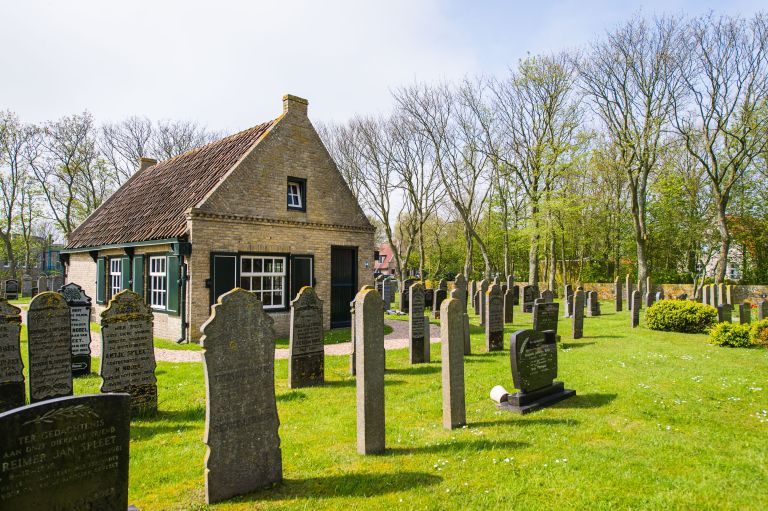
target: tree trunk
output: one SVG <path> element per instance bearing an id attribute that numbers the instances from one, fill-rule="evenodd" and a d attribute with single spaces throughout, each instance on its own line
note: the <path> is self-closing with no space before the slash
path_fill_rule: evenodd
<path id="1" fill-rule="evenodd" d="M 548 289 L 554 292 L 556 284 L 557 259 L 556 255 L 555 234 L 553 232 L 550 238 L 550 245 L 549 254 L 550 252 L 549 270 Z"/>
<path id="2" fill-rule="evenodd" d="M 717 206 L 717 226 L 721 239 L 719 253 L 719 259 L 715 274 L 715 283 L 719 284 L 725 281 L 726 270 L 728 259 L 730 244 L 730 237 L 727 224 L 726 209 L 726 201 L 721 198 L 718 202 Z"/>
<path id="3" fill-rule="evenodd" d="M 466 250 L 466 254 L 464 268 L 464 277 L 469 281 L 472 271 L 473 245 L 472 238 L 466 225 L 464 231 L 465 236 Z"/>

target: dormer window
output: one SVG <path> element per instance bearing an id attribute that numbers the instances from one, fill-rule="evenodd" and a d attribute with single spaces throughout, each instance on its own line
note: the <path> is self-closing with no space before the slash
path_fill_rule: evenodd
<path id="1" fill-rule="evenodd" d="M 287 186 L 287 208 L 290 210 L 306 211 L 306 180 L 304 179 L 288 177 Z"/>

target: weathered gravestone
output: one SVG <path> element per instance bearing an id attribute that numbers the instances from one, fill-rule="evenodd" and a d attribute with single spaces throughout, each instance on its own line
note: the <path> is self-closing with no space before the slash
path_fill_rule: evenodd
<path id="1" fill-rule="evenodd" d="M 79 376 L 91 373 L 91 351 L 90 347 L 91 341 L 90 319 L 91 313 L 91 298 L 87 296 L 81 287 L 74 283 L 69 283 L 59 290 L 69 307 L 70 312 L 72 368 L 72 376 Z"/>
<path id="2" fill-rule="evenodd" d="M 4 280 L 4 291 L 3 296 L 7 299 L 18 299 L 19 295 L 19 284 L 17 280 L 14 279 Z"/>
<path id="3" fill-rule="evenodd" d="M 640 294 L 639 290 L 635 290 L 632 294 L 632 298 L 631 305 L 632 303 L 631 312 L 631 327 L 634 328 L 639 326 L 639 320 L 641 303 Z"/>
<path id="4" fill-rule="evenodd" d="M 486 314 L 487 304 L 487 293 L 490 285 L 487 279 L 480 280 L 478 287 L 479 294 L 478 299 L 478 304 L 480 320 L 480 325 L 484 326 L 485 324 L 487 313 Z"/>
<path id="5" fill-rule="evenodd" d="M 289 388 L 299 388 L 307 386 L 320 385 L 324 382 L 324 368 L 323 317 L 323 304 L 312 287 L 306 286 L 301 289 L 291 304 L 289 340 Z"/>
<path id="6" fill-rule="evenodd" d="M 740 324 L 751 324 L 751 304 L 748 302 L 744 302 L 739 305 L 739 316 Z"/>
<path id="7" fill-rule="evenodd" d="M 732 322 L 732 306 L 729 304 L 721 304 L 717 307 L 718 313 L 718 322 Z"/>
<path id="8" fill-rule="evenodd" d="M 202 325 L 202 355 L 206 387 L 206 420 L 204 440 L 207 446 L 205 461 L 205 477 L 206 503 L 211 504 L 282 481 L 282 462 L 274 384 L 274 341 L 273 320 L 264 312 L 262 304 L 254 294 L 238 288 L 222 295 L 214 306 L 211 317 Z M 381 303 L 377 312 L 381 315 Z"/>
<path id="9" fill-rule="evenodd" d="M 515 306 L 519 305 L 520 301 L 520 297 L 521 291 L 520 286 L 516 285 L 512 285 L 509 289 L 511 289 L 513 294 L 513 306 Z"/>
<path id="10" fill-rule="evenodd" d="M 544 291 L 541 294 L 541 299 L 543 299 L 545 303 L 552 303 L 554 300 L 554 292 L 549 289 Z"/>
<path id="11" fill-rule="evenodd" d="M 400 311 L 408 314 L 409 308 L 409 300 L 410 296 L 409 289 L 416 281 L 417 283 L 416 279 L 408 278 L 403 281 L 403 285 L 400 294 Z"/>
<path id="12" fill-rule="evenodd" d="M 761 321 L 764 319 L 768 319 L 768 300 L 761 300 L 758 305 L 758 320 Z"/>
<path id="13" fill-rule="evenodd" d="M 46 276 L 42 275 L 37 279 L 37 283 L 38 293 L 40 293 L 45 292 L 49 290 L 48 285 L 48 279 Z"/>
<path id="14" fill-rule="evenodd" d="M 557 334 L 559 314 L 559 303 L 549 303 L 545 302 L 535 304 L 533 310 L 533 330 L 540 332 L 547 331 L 553 331 Z"/>
<path id="15" fill-rule="evenodd" d="M 0 480 L 0 509 L 11 511 L 125 511 L 128 505 L 129 440 L 130 436 L 129 397 L 124 394 L 110 394 L 58 398 L 19 408 L 0 414 L 0 451 L 2 455 L 2 476 Z"/>
<path id="16" fill-rule="evenodd" d="M 429 316 L 425 315 L 424 318 L 424 357 L 425 363 L 429 363 L 431 355 L 431 333 L 430 329 Z"/>
<path id="17" fill-rule="evenodd" d="M 572 335 L 573 339 L 579 339 L 583 337 L 584 309 L 583 303 L 585 299 L 584 292 L 579 290 L 573 296 L 573 300 L 571 304 L 573 310 L 571 315 L 572 319 Z"/>
<path id="18" fill-rule="evenodd" d="M 726 297 L 727 303 L 733 305 L 734 303 L 733 298 L 733 294 L 734 286 L 730 284 L 726 285 Z"/>
<path id="19" fill-rule="evenodd" d="M 424 291 L 424 300 L 425 308 L 432 308 L 434 303 L 434 289 L 429 289 L 425 288 Z"/>
<path id="20" fill-rule="evenodd" d="M 124 290 L 113 297 L 108 308 L 101 313 L 102 358 L 100 373 L 103 379 L 101 391 L 105 393 L 114 392 L 125 392 L 131 395 L 131 413 L 135 415 L 151 415 L 157 411 L 157 380 L 155 376 L 156 365 L 153 342 L 153 315 L 151 310 L 139 295 L 129 290 Z"/>
<path id="21" fill-rule="evenodd" d="M 31 276 L 25 274 L 22 278 L 22 296 L 27 297 L 33 296 L 32 289 L 33 289 Z"/>
<path id="22" fill-rule="evenodd" d="M 433 317 L 436 319 L 440 319 L 441 309 L 441 305 L 444 300 L 447 299 L 447 289 L 438 288 L 434 292 L 434 296 Z"/>
<path id="23" fill-rule="evenodd" d="M 441 304 L 441 345 L 443 428 L 452 429 L 460 427 L 466 424 L 464 373 L 464 317 L 466 313 L 462 311 L 462 299 L 450 297 Z"/>
<path id="24" fill-rule="evenodd" d="M 419 283 L 415 283 L 410 287 L 409 314 L 409 355 L 411 364 L 426 363 L 425 357 L 424 306 L 424 287 Z"/>
<path id="25" fill-rule="evenodd" d="M 719 304 L 720 304 L 716 285 L 712 284 L 709 288 L 710 299 L 709 304 L 714 307 L 717 308 Z"/>
<path id="26" fill-rule="evenodd" d="M 485 322 L 485 328 L 486 350 L 490 352 L 503 350 L 503 331 L 504 327 L 503 308 L 503 300 L 499 284 L 493 284 L 487 289 L 485 300 L 485 309 L 486 315 Z"/>
<path id="27" fill-rule="evenodd" d="M 351 317 L 350 332 L 350 340 L 352 349 L 350 356 L 350 374 L 354 376 L 356 373 L 356 353 L 355 330 L 355 314 L 354 305 L 355 301 L 354 300 L 350 302 L 350 313 Z"/>
<path id="28" fill-rule="evenodd" d="M 463 316 L 463 322 L 464 326 L 463 337 L 464 355 L 471 355 L 470 329 L 469 324 L 469 316 L 467 312 L 467 295 L 466 280 L 462 274 L 457 274 L 454 281 L 454 288 L 451 294 L 451 298 L 460 300 L 460 305 Z"/>
<path id="29" fill-rule="evenodd" d="M 508 288 L 504 293 L 503 299 L 504 319 L 504 324 L 512 324 L 514 317 L 514 291 Z"/>
<path id="30" fill-rule="evenodd" d="M 473 296 L 472 301 L 473 312 L 476 316 L 480 314 L 480 301 L 481 301 L 480 297 L 481 291 L 477 288 Z"/>
<path id="31" fill-rule="evenodd" d="M 591 291 L 587 293 L 587 312 L 588 316 L 592 317 L 601 316 L 600 302 L 599 304 L 598 293 L 595 291 Z"/>
<path id="32" fill-rule="evenodd" d="M 49 289 L 52 290 L 59 290 L 62 286 L 63 288 L 64 282 L 63 277 L 60 275 L 55 275 L 49 278 L 50 284 Z"/>
<path id="33" fill-rule="evenodd" d="M 511 335 L 510 360 L 514 385 L 520 392 L 509 395 L 506 401 L 499 404 L 497 408 L 517 413 L 524 414 L 546 407 L 575 395 L 575 390 L 565 389 L 563 383 L 555 381 L 558 371 L 556 336 L 553 331 L 538 332 L 533 330 L 519 330 Z"/>
<path id="34" fill-rule="evenodd" d="M 25 390 L 25 382 L 23 372 L 23 366 L 20 349 L 20 338 L 21 324 L 20 309 L 9 304 L 6 299 L 0 297 L 0 413 L 13 408 L 24 406 L 26 397 Z M 3 498 L 0 494 L 0 503 Z M 0 481 L 4 478 L 0 475 Z"/>
<path id="35" fill-rule="evenodd" d="M 620 313 L 623 309 L 622 296 L 623 291 L 622 290 L 622 283 L 617 276 L 614 283 L 614 295 L 615 311 Z"/>
<path id="36" fill-rule="evenodd" d="M 384 370 L 384 351 L 383 316 L 381 312 L 381 299 L 374 290 L 361 290 L 355 298 L 356 364 L 357 368 L 356 383 L 357 417 L 357 450 L 359 454 L 372 454 L 384 452 L 385 447 Z"/>
<path id="37" fill-rule="evenodd" d="M 643 298 L 643 302 L 645 307 L 649 307 L 653 305 L 654 301 L 654 294 L 650 292 L 646 292 Z"/>
<path id="38" fill-rule="evenodd" d="M 390 277 L 386 277 L 382 282 L 382 296 L 384 303 L 384 308 L 389 309 L 391 304 L 394 299 L 394 291 L 395 287 L 394 284 L 395 280 Z"/>
<path id="39" fill-rule="evenodd" d="M 73 391 L 72 383 L 70 310 L 62 295 L 52 292 L 47 292 L 38 295 L 31 301 L 27 315 L 30 399 L 31 403 L 59 397 L 71 396 Z"/>
<path id="40" fill-rule="evenodd" d="M 563 293 L 564 301 L 564 317 L 568 318 L 572 316 L 573 310 L 573 286 L 567 283 L 564 287 L 564 295 Z"/>
<path id="41" fill-rule="evenodd" d="M 521 311 L 524 313 L 528 313 L 532 312 L 532 308 L 535 301 L 538 297 L 538 293 L 536 287 L 531 285 L 525 285 L 521 290 L 521 297 L 520 301 L 521 305 Z"/>
<path id="42" fill-rule="evenodd" d="M 471 306 L 472 306 L 474 314 L 477 314 L 477 307 L 476 300 L 477 286 L 475 280 L 471 280 L 468 284 L 468 292 Z"/>

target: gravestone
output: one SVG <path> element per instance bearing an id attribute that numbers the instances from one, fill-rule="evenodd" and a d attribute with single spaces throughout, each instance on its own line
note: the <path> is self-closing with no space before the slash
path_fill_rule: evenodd
<path id="1" fill-rule="evenodd" d="M 452 296 L 441 303 L 441 319 L 440 330 L 441 352 L 442 394 L 442 420 L 444 429 L 453 429 L 465 426 L 466 420 L 464 370 L 464 337 L 465 325 L 464 318 L 466 314 L 462 309 L 461 299 Z"/>
<path id="2" fill-rule="evenodd" d="M 717 287 L 714 283 L 713 285 L 710 285 L 710 305 L 716 308 L 717 308 L 720 303 L 718 294 Z"/>
<path id="3" fill-rule="evenodd" d="M 478 303 L 480 319 L 480 325 L 484 326 L 485 324 L 487 313 L 486 314 L 487 304 L 487 292 L 489 288 L 489 283 L 487 279 L 482 279 L 478 286 L 479 294 L 478 299 Z"/>
<path id="4" fill-rule="evenodd" d="M 583 337 L 584 307 L 585 295 L 583 291 L 576 291 L 571 302 L 572 310 L 571 317 L 572 315 L 572 333 L 573 339 L 579 339 Z"/>
<path id="5" fill-rule="evenodd" d="M 631 322 L 631 327 L 634 328 L 639 326 L 639 320 L 641 304 L 640 293 L 637 289 L 632 293 Z"/>
<path id="6" fill-rule="evenodd" d="M 503 316 L 505 324 L 510 324 L 513 322 L 514 300 L 514 291 L 508 288 L 504 293 L 503 300 L 503 306 L 504 312 Z"/>
<path id="7" fill-rule="evenodd" d="M 717 307 L 718 313 L 718 322 L 732 322 L 732 306 L 729 304 L 722 304 Z"/>
<path id="8" fill-rule="evenodd" d="M 17 280 L 14 279 L 4 280 L 4 292 L 3 294 L 6 299 L 19 299 L 19 284 Z"/>
<path id="9" fill-rule="evenodd" d="M 468 292 L 472 308 L 473 308 L 473 312 L 476 316 L 477 312 L 476 295 L 477 291 L 476 280 L 470 280 L 468 284 Z"/>
<path id="10" fill-rule="evenodd" d="M 574 294 L 570 294 L 565 296 L 564 303 L 564 318 L 568 318 L 573 316 L 574 306 Z"/>
<path id="11" fill-rule="evenodd" d="M 748 302 L 744 302 L 739 305 L 739 316 L 740 324 L 751 324 L 751 304 Z"/>
<path id="12" fill-rule="evenodd" d="M 434 292 L 434 296 L 433 317 L 436 319 L 440 319 L 441 309 L 441 305 L 444 300 L 447 299 L 447 289 L 438 288 Z"/>
<path id="13" fill-rule="evenodd" d="M 32 280 L 29 275 L 25 274 L 22 278 L 22 296 L 27 297 L 32 296 Z"/>
<path id="14" fill-rule="evenodd" d="M 128 393 L 131 397 L 131 414 L 136 415 L 151 415 L 157 411 L 157 381 L 155 375 L 156 365 L 153 342 L 153 315 L 151 310 L 139 295 L 129 290 L 124 290 L 113 297 L 108 306 L 101 314 L 102 359 L 100 372 L 103 379 L 101 390 L 102 393 L 119 392 Z"/>
<path id="15" fill-rule="evenodd" d="M 759 302 L 757 307 L 758 313 L 758 320 L 761 321 L 765 319 L 768 319 L 768 300 L 763 299 Z"/>
<path id="16" fill-rule="evenodd" d="M 291 301 L 289 340 L 289 388 L 299 388 L 308 386 L 321 385 L 324 381 L 324 354 L 323 331 L 323 304 L 312 287 L 307 286 L 300 289 L 295 299 Z"/>
<path id="17" fill-rule="evenodd" d="M 48 285 L 48 279 L 46 276 L 42 275 L 37 279 L 37 283 L 38 293 L 40 293 L 45 292 L 49 290 Z"/>
<path id="18" fill-rule="evenodd" d="M 654 301 L 654 295 L 650 292 L 646 292 L 644 295 L 644 300 L 643 300 L 645 307 L 649 307 L 653 305 Z"/>
<path id="19" fill-rule="evenodd" d="M 216 503 L 282 481 L 282 461 L 279 433 L 279 419 L 276 406 L 274 382 L 274 342 L 273 319 L 265 313 L 261 302 L 254 294 L 238 288 L 222 295 L 214 306 L 210 317 L 201 327 L 202 356 L 206 388 L 206 419 L 204 441 L 207 446 L 205 461 L 206 504 Z M 381 315 L 381 303 L 377 312 Z"/>
<path id="20" fill-rule="evenodd" d="M 73 391 L 72 383 L 70 310 L 63 296 L 53 292 L 46 292 L 36 296 L 30 303 L 27 319 L 28 335 L 28 342 L 30 401 L 32 403 L 59 397 L 71 396 Z"/>
<path id="21" fill-rule="evenodd" d="M 701 303 L 707 305 L 709 305 L 709 297 L 708 286 L 706 285 L 700 288 L 701 299 Z"/>
<path id="22" fill-rule="evenodd" d="M 432 308 L 434 304 L 434 290 L 425 288 L 424 290 L 424 294 L 425 308 Z"/>
<path id="23" fill-rule="evenodd" d="M 620 313 L 623 309 L 622 290 L 622 284 L 618 277 L 617 277 L 614 283 L 614 293 L 615 311 Z"/>
<path id="24" fill-rule="evenodd" d="M 480 293 L 481 293 L 479 289 L 476 289 L 472 298 L 472 302 L 473 312 L 475 315 L 479 315 L 480 309 Z"/>
<path id="25" fill-rule="evenodd" d="M 519 305 L 520 299 L 521 289 L 520 291 L 520 286 L 516 285 L 513 285 L 510 289 L 512 290 L 513 300 L 513 306 L 515 306 Z"/>
<path id="26" fill-rule="evenodd" d="M 394 280 L 390 277 L 386 277 L 382 282 L 382 297 L 384 302 L 384 306 L 385 310 L 389 309 L 394 298 Z"/>
<path id="27" fill-rule="evenodd" d="M 514 275 L 509 275 L 506 277 L 506 281 L 507 289 L 512 289 L 510 288 L 514 287 L 515 283 Z"/>
<path id="28" fill-rule="evenodd" d="M 0 508 L 9 511 L 78 511 L 87 510 L 110 511 L 125 511 L 128 507 L 129 444 L 130 435 L 129 396 L 122 394 L 109 394 L 58 398 L 19 408 L 0 414 L 0 450 L 3 454 L 0 482 Z"/>
<path id="29" fill-rule="evenodd" d="M 663 289 L 655 293 L 655 302 L 657 302 L 665 299 L 665 295 L 664 294 Z"/>
<path id="30" fill-rule="evenodd" d="M 533 330 L 540 332 L 547 331 L 553 331 L 557 334 L 558 327 L 559 303 L 541 303 L 535 304 L 533 308 Z"/>
<path id="31" fill-rule="evenodd" d="M 721 283 L 717 286 L 718 298 L 720 304 L 725 304 L 732 305 L 728 300 L 726 284 L 725 283 Z"/>
<path id="32" fill-rule="evenodd" d="M 541 299 L 543 299 L 545 303 L 552 303 L 554 300 L 554 292 L 548 289 L 541 293 Z"/>
<path id="33" fill-rule="evenodd" d="M 416 279 L 410 278 L 404 280 L 401 292 L 400 293 L 400 311 L 408 314 L 409 306 L 409 299 L 410 297 L 409 290 L 412 284 L 416 282 Z"/>
<path id="34" fill-rule="evenodd" d="M 631 310 L 632 302 L 632 296 L 633 288 L 630 274 L 626 274 L 625 280 L 625 284 L 626 300 L 628 308 Z"/>
<path id="35" fill-rule="evenodd" d="M 410 286 L 409 311 L 409 318 L 408 322 L 409 328 L 409 355 L 411 364 L 426 363 L 425 357 L 424 306 L 424 289 L 422 284 L 417 282 Z"/>
<path id="36" fill-rule="evenodd" d="M 384 370 L 384 324 L 381 312 L 380 298 L 376 292 L 371 290 L 361 290 L 355 298 L 356 322 L 356 364 L 357 368 L 356 383 L 357 417 L 357 453 L 362 454 L 372 454 L 384 452 L 385 447 Z"/>
<path id="37" fill-rule="evenodd" d="M 700 287 L 698 287 L 695 291 L 693 299 L 698 302 L 702 302 L 702 288 Z"/>
<path id="38" fill-rule="evenodd" d="M 538 294 L 536 291 L 535 286 L 529 285 L 525 285 L 521 291 L 521 312 L 528 313 L 532 312 L 532 308 L 535 300 L 538 298 Z"/>
<path id="39" fill-rule="evenodd" d="M 589 317 L 595 317 L 601 315 L 600 302 L 599 304 L 598 293 L 595 291 L 591 291 L 587 293 L 587 313 Z"/>
<path id="40" fill-rule="evenodd" d="M 467 306 L 466 302 L 467 296 L 466 280 L 462 274 L 457 274 L 454 281 L 454 289 L 451 293 L 451 298 L 460 300 L 460 305 L 463 317 L 464 330 L 463 331 L 463 337 L 464 355 L 471 355 L 470 329 L 469 324 L 469 316 L 467 312 Z"/>
<path id="41" fill-rule="evenodd" d="M 734 286 L 730 284 L 729 284 L 727 285 L 726 286 L 725 295 L 727 302 L 727 303 L 732 305 L 734 304 L 733 297 L 733 292 Z"/>
<path id="42" fill-rule="evenodd" d="M 20 309 L 9 304 L 6 299 L 0 297 L 0 413 L 16 407 L 24 406 L 26 398 L 25 384 L 20 347 L 21 320 Z M 0 481 L 4 478 L 0 477 Z"/>
<path id="43" fill-rule="evenodd" d="M 49 289 L 52 290 L 59 290 L 62 286 L 63 288 L 64 282 L 63 277 L 60 275 L 55 275 L 50 278 L 50 284 Z"/>
<path id="44" fill-rule="evenodd" d="M 425 363 L 429 363 L 431 356 L 431 333 L 430 329 L 429 316 L 425 315 L 424 318 L 424 357 Z"/>
<path id="45" fill-rule="evenodd" d="M 356 373 L 356 353 L 355 330 L 355 314 L 354 305 L 355 301 L 354 300 L 350 302 L 350 312 L 351 316 L 350 333 L 351 350 L 350 359 L 350 374 L 354 376 Z"/>
<path id="46" fill-rule="evenodd" d="M 524 414 L 546 407 L 575 395 L 575 391 L 564 388 L 563 382 L 555 381 L 558 371 L 556 336 L 554 332 L 550 331 L 539 332 L 532 330 L 519 330 L 511 335 L 510 359 L 514 386 L 520 391 L 508 396 L 506 401 L 499 404 L 497 408 L 517 413 Z"/>
<path id="47" fill-rule="evenodd" d="M 486 348 L 487 352 L 503 350 L 503 333 L 504 325 L 503 310 L 504 306 L 500 286 L 499 284 L 493 284 L 487 289 L 485 300 L 485 310 L 486 314 L 485 321 L 485 332 Z"/>
<path id="48" fill-rule="evenodd" d="M 79 376 L 91 373 L 91 351 L 90 347 L 91 341 L 90 319 L 91 313 L 91 298 L 87 296 L 81 287 L 74 283 L 69 283 L 59 290 L 69 307 L 70 312 L 72 368 L 72 376 Z"/>

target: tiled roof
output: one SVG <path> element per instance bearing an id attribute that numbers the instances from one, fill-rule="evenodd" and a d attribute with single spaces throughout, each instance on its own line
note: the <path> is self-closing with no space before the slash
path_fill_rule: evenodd
<path id="1" fill-rule="evenodd" d="M 184 235 L 186 231 L 185 211 L 195 206 L 213 190 L 227 173 L 276 121 L 272 120 L 254 127 L 156 164 L 136 173 L 76 229 L 69 236 L 66 248 L 70 249 L 173 238 Z"/>

